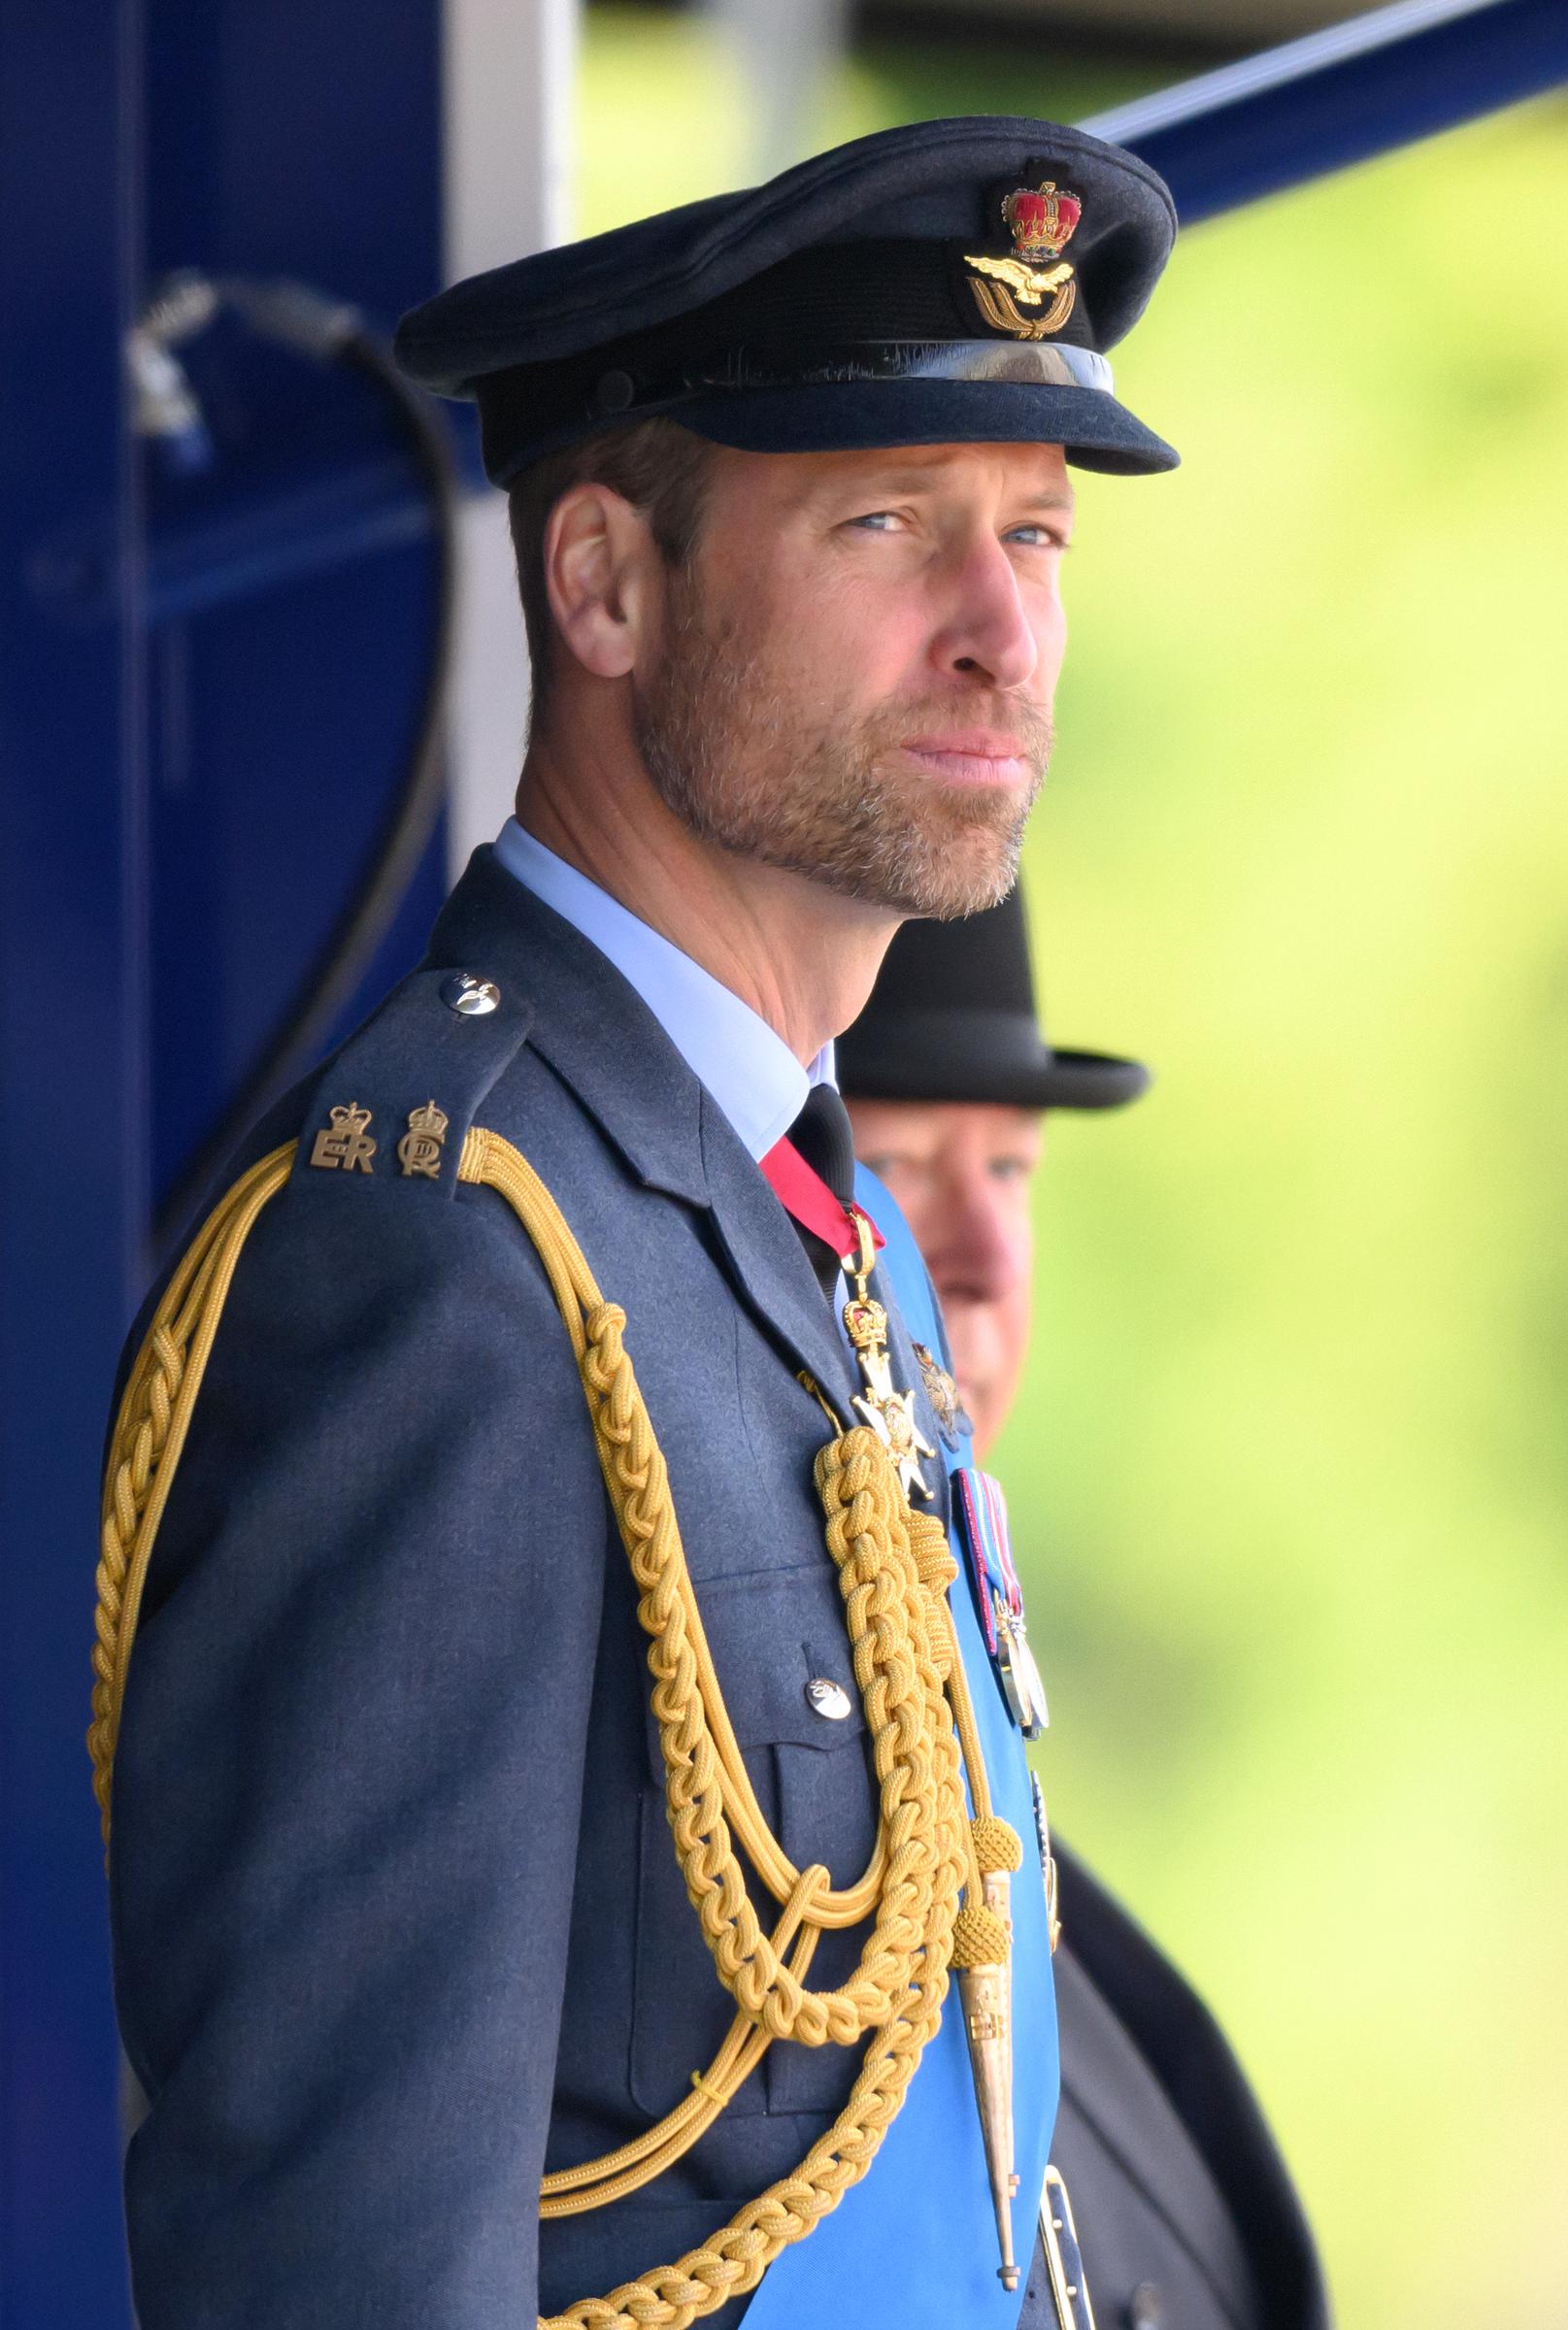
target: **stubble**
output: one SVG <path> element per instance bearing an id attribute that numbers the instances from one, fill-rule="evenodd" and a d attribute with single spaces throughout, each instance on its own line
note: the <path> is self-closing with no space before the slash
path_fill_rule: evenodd
<path id="1" fill-rule="evenodd" d="M 770 667 L 765 640 L 748 637 L 740 622 L 706 622 L 691 579 L 675 578 L 667 651 L 633 701 L 634 734 L 645 765 L 665 805 L 698 837 L 733 853 L 795 873 L 837 892 L 900 915 L 950 920 L 999 903 L 1014 885 L 1028 814 L 1044 781 L 1051 748 L 1051 723 L 1045 712 L 985 689 L 859 714 L 808 698 Z M 978 725 L 1008 737 L 1033 773 L 1026 788 L 946 782 L 910 766 L 899 747 L 946 728 Z"/>

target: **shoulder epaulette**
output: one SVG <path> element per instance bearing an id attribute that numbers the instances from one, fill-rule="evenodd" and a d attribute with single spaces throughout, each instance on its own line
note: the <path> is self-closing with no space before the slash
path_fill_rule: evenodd
<path id="1" fill-rule="evenodd" d="M 331 1173 L 343 1183 L 394 1180 L 452 1196 L 463 1142 L 484 1100 L 525 1041 L 533 1011 L 525 995 L 503 992 L 483 971 L 421 968 L 406 979 L 323 1068 L 302 1117 L 292 1178 L 318 1182 Z"/>

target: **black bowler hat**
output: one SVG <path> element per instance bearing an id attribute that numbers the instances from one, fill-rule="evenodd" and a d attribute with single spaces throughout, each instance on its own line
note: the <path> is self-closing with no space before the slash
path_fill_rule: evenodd
<path id="1" fill-rule="evenodd" d="M 872 135 L 806 161 L 758 188 L 708 199 L 498 268 L 454 285 L 403 317 L 395 347 L 402 370 L 432 391 L 478 400 L 487 475 L 504 486 L 536 459 L 599 430 L 662 413 L 713 442 L 751 450 L 828 450 L 943 443 L 1060 443 L 1079 466 L 1129 474 L 1173 468 L 1177 453 L 1115 398 L 1107 353 L 1140 316 L 1170 252 L 1177 217 L 1165 183 L 1139 158 L 1083 132 L 1037 119 L 980 116 L 916 124 Z"/>
<path id="2" fill-rule="evenodd" d="M 1149 1069 L 1137 1061 L 1091 1052 L 1056 1049 L 1047 1041 L 1037 1015 L 1021 887 L 998 906 L 957 921 L 909 921 L 895 935 L 864 1011 L 836 1043 L 837 1076 L 845 1099 L 989 1103 L 1036 1109 L 1098 1110 L 1119 1106 L 1142 1095 L 1151 1082 Z"/>

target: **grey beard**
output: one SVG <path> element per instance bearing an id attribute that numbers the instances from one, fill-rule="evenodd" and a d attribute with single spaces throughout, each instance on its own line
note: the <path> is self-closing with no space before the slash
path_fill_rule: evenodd
<path id="1" fill-rule="evenodd" d="M 1051 726 L 1043 713 L 1028 712 L 1019 748 L 1035 762 L 1036 778 L 1026 799 L 934 788 L 881 773 L 880 760 L 898 739 L 840 735 L 824 723 L 813 729 L 781 692 L 755 686 L 734 643 L 709 635 L 688 612 L 682 614 L 666 658 L 633 707 L 634 737 L 645 766 L 665 806 L 698 838 L 736 855 L 794 873 L 835 892 L 901 915 L 953 919 L 998 903 L 1015 884 L 1027 815 L 1045 779 Z M 1006 725 L 1019 727 L 1018 708 L 1012 707 Z"/>

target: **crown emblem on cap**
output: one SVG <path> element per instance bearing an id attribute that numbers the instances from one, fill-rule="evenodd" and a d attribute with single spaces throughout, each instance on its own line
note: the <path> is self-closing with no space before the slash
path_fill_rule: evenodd
<path id="1" fill-rule="evenodd" d="M 964 254 L 964 265 L 976 272 L 968 281 L 983 317 L 993 328 L 1019 339 L 1040 340 L 1060 330 L 1071 315 L 1076 299 L 1075 270 L 1060 254 L 1081 220 L 1083 205 L 1078 196 L 1058 188 L 1054 181 L 1045 180 L 1035 186 L 1016 186 L 1001 202 L 1001 216 L 1011 235 L 1014 250 L 1009 255 Z M 1035 263 L 1042 259 L 1052 263 L 1042 268 Z"/>
<path id="2" fill-rule="evenodd" d="M 1002 216 L 1011 231 L 1015 252 L 1026 261 L 1057 258 L 1079 223 L 1083 203 L 1071 193 L 1059 192 L 1054 182 L 1047 180 L 1035 188 L 1024 186 L 1014 189 L 1002 202 Z"/>

